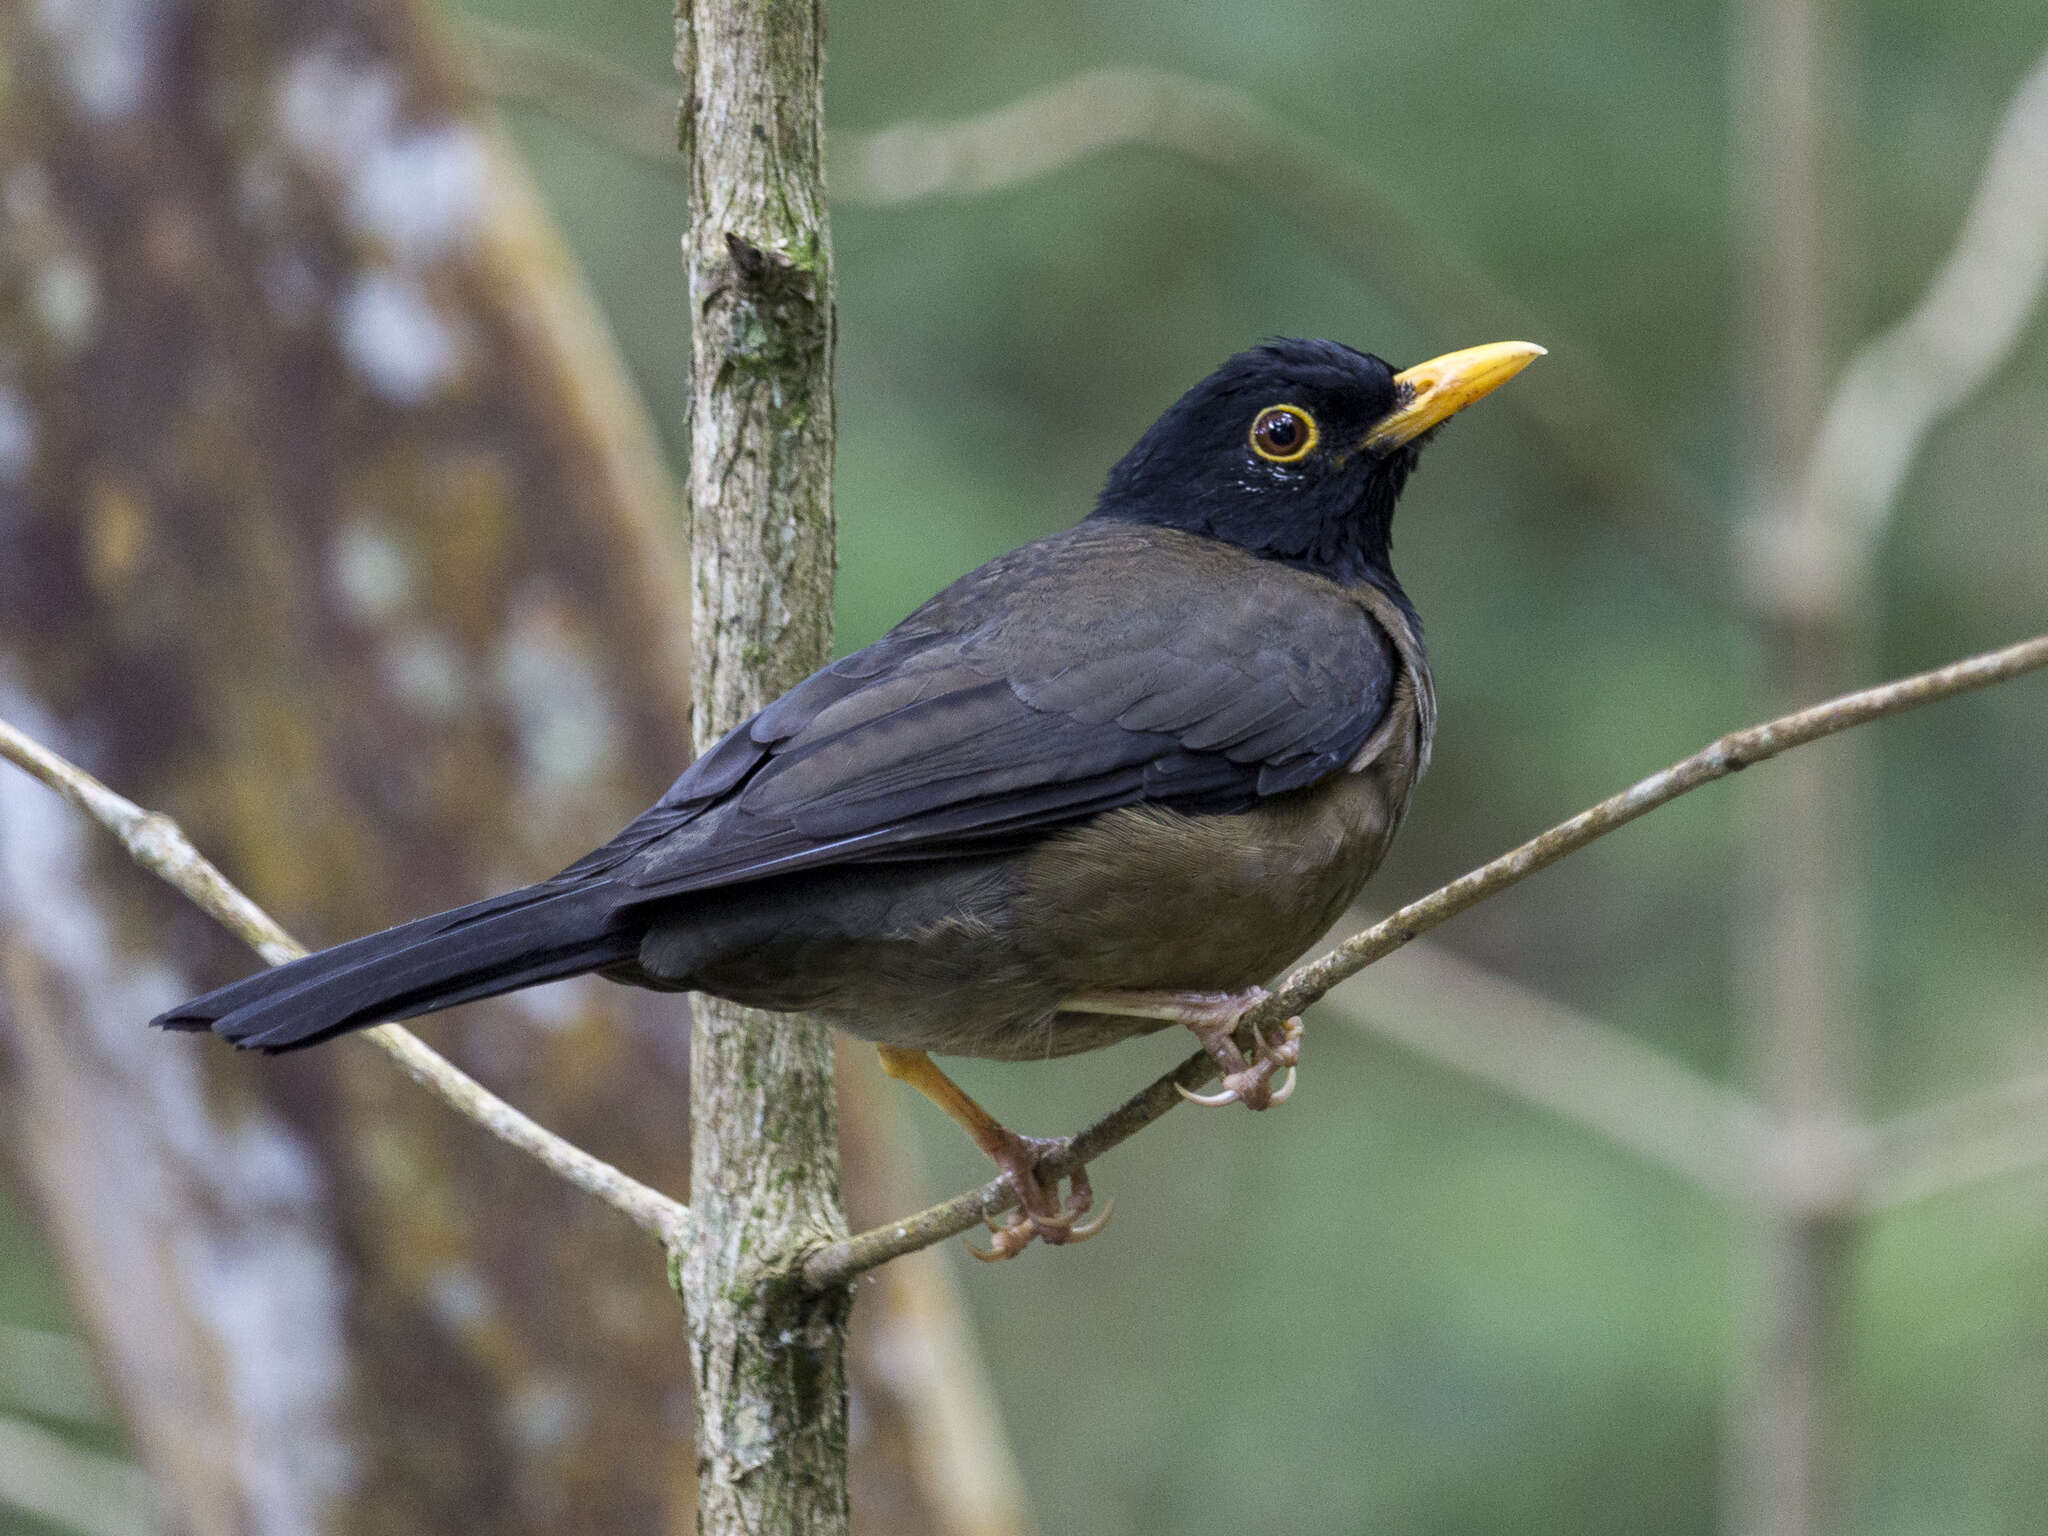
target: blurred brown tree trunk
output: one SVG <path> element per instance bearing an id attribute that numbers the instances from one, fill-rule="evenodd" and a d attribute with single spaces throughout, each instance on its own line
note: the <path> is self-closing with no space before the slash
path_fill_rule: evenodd
<path id="1" fill-rule="evenodd" d="M 686 599 L 663 529 L 673 501 L 658 455 L 591 308 L 496 134 L 467 115 L 454 72 L 418 12 L 399 4 L 188 3 L 0 9 L 0 709 L 183 825 L 267 906 L 308 940 L 332 941 L 548 872 L 607 834 L 661 789 L 688 742 Z M 623 1222 L 452 1115 L 360 1046 L 266 1061 L 142 1029 L 153 1010 L 247 970 L 252 960 L 32 784 L 0 775 L 0 1019 L 6 1127 L 142 1452 L 192 1532 L 684 1530 L 694 1502 L 685 1330 L 656 1254 Z M 686 1189 L 687 1028 L 680 1003 L 585 980 L 430 1023 L 435 1042 L 552 1127 L 664 1189 Z M 949 1529 L 910 1475 L 916 1433 L 891 1434 L 862 1473 L 893 1530 Z M 921 1399 L 892 1381 L 865 1387 L 877 1426 L 900 1425 Z"/>
<path id="2" fill-rule="evenodd" d="M 393 7 L 272 4 L 9 10 L 4 118 L 6 457 L 0 516 L 0 670 L 9 710 L 41 725 L 130 793 L 173 814 L 292 927 L 330 941 L 556 868 L 657 793 L 687 734 L 663 473 L 581 297 L 494 136 L 463 115 L 454 77 L 413 13 Z M 672 1301 L 639 1235 L 453 1117 L 359 1046 L 269 1063 L 141 1028 L 154 1007 L 247 970 L 251 959 L 29 788 L 9 783 L 7 978 L 26 1169 L 144 1453 L 193 1531 L 675 1529 L 689 1503 L 684 1352 Z M 591 984 L 473 1012 L 434 1031 L 460 1058 L 556 1128 L 665 1187 L 684 1188 L 685 1039 L 678 1006 Z"/>

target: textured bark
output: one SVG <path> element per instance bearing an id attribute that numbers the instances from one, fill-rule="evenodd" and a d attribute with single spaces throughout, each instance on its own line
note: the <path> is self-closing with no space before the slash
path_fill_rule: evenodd
<path id="1" fill-rule="evenodd" d="M 822 182 L 822 10 L 818 0 L 690 0 L 676 16 L 692 199 L 686 247 L 693 333 L 691 510 L 694 589 L 694 726 L 699 750 L 823 663 L 829 652 L 834 535 L 831 499 L 833 292 Z M 692 1202 L 701 1235 L 677 1277 L 688 1308 L 698 1391 L 699 1528 L 708 1533 L 790 1531 L 822 1536 L 847 1527 L 845 1344 L 850 1287 L 809 1291 L 792 1268 L 806 1248 L 841 1235 L 831 1037 L 820 1024 L 697 1000 L 693 1036 Z"/>
<path id="2" fill-rule="evenodd" d="M 6 712 L 184 826 L 262 901 L 309 939 L 335 939 L 545 873 L 614 829 L 672 775 L 685 736 L 680 586 L 663 531 L 670 504 L 659 462 L 587 307 L 492 134 L 469 120 L 432 40 L 402 4 L 162 3 L 0 8 L 0 687 Z M 685 1527 L 692 1502 L 683 1343 L 657 1261 L 639 1232 L 455 1117 L 358 1044 L 270 1062 L 142 1028 L 152 1010 L 247 970 L 253 961 L 45 790 L 0 774 L 0 930 L 18 1116 L 7 1125 L 140 1446 L 189 1531 L 656 1530 Z M 677 1111 L 687 1091 L 681 1010 L 671 1001 L 585 983 L 430 1025 L 436 1039 L 549 1124 L 667 1189 L 686 1187 Z"/>

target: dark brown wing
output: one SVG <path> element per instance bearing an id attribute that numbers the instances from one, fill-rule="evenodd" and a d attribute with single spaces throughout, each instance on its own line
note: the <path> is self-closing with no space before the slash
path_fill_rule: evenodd
<path id="1" fill-rule="evenodd" d="M 563 873 L 572 880 L 602 874 L 655 898 L 821 865 L 954 856 L 1002 847 L 1120 806 L 1146 801 L 1192 812 L 1229 813 L 1340 770 L 1360 750 L 1387 710 L 1399 666 L 1391 640 L 1356 601 L 1332 583 L 1176 530 L 1090 522 L 1008 554 L 961 579 L 877 643 L 820 671 L 717 744 L 619 838 Z"/>

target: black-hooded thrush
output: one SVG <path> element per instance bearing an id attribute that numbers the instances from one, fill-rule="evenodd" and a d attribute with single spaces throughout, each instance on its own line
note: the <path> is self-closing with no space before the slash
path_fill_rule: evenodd
<path id="1" fill-rule="evenodd" d="M 1417 613 L 1389 565 L 1392 509 L 1435 427 L 1522 370 L 1543 349 L 1515 341 L 1458 351 L 1405 370 L 1328 340 L 1279 340 L 1239 354 L 1183 395 L 1113 468 L 1092 515 L 964 575 L 873 644 L 822 669 L 715 744 L 619 836 L 544 882 L 364 937 L 221 988 L 154 1021 L 274 1052 L 588 971 L 633 985 L 702 991 L 764 1009 L 809 1011 L 878 1044 L 885 1067 L 944 1107 L 1010 1177 L 1021 1205 L 990 1256 L 1094 1235 L 1085 1171 L 1064 1201 L 1034 1171 L 1047 1144 L 1009 1132 L 942 1073 L 927 1051 L 1017 1060 L 1067 1055 L 1175 1024 L 1190 1028 L 1223 1067 L 1223 1090 L 1200 1101 L 1266 1108 L 1292 1093 L 1302 1027 L 1292 1019 L 1246 1057 L 1232 1034 L 1265 982 L 1330 928 L 1384 856 L 1430 753 L 1436 706 Z"/>

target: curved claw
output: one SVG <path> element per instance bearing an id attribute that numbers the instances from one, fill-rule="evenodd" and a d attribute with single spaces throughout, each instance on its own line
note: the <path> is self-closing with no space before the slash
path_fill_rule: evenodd
<path id="1" fill-rule="evenodd" d="M 1057 1211 L 1041 1216 L 1030 1217 L 1033 1227 L 1055 1227 L 1063 1229 L 1072 1224 L 1073 1216 Z M 1018 1217 L 1014 1213 L 1007 1223 L 992 1215 L 983 1215 L 982 1220 L 984 1225 L 991 1233 L 999 1235 L 1020 1225 Z"/>
<path id="2" fill-rule="evenodd" d="M 1270 1107 L 1284 1104 L 1292 1095 L 1297 1084 L 1298 1070 L 1294 1065 L 1288 1065 L 1284 1082 L 1273 1091 L 1268 1102 Z"/>
<path id="3" fill-rule="evenodd" d="M 1261 1030 L 1254 1029 L 1252 1033 L 1261 1057 L 1272 1060 L 1280 1064 L 1292 1066 L 1298 1061 L 1304 1032 L 1299 1018 L 1291 1018 L 1281 1024 L 1278 1046 L 1268 1040 Z"/>
<path id="4" fill-rule="evenodd" d="M 1086 1208 L 1053 1212 L 1045 1215 L 1019 1215 L 1006 1224 L 998 1224 L 993 1217 L 983 1216 L 984 1222 L 994 1236 L 989 1249 L 977 1249 L 971 1241 L 963 1240 L 963 1245 L 969 1253 L 982 1262 L 998 1262 L 1014 1258 L 1023 1252 L 1035 1238 L 1062 1245 L 1069 1245 L 1088 1241 L 1107 1226 L 1116 1207 L 1113 1196 L 1093 1220 L 1076 1226 L 1077 1218 L 1085 1213 Z"/>
<path id="5" fill-rule="evenodd" d="M 970 1240 L 963 1239 L 963 1247 L 978 1260 L 985 1262 L 998 1262 L 1014 1258 L 1028 1246 L 1035 1232 L 1033 1227 L 1028 1224 L 1013 1223 L 997 1229 L 989 1222 L 995 1234 L 989 1250 L 977 1249 Z"/>
<path id="6" fill-rule="evenodd" d="M 1111 1197 L 1106 1201 L 1101 1213 L 1088 1223 L 1072 1227 L 1068 1235 L 1069 1244 L 1085 1242 L 1102 1231 L 1109 1223 L 1115 1209 L 1115 1198 Z"/>
<path id="7" fill-rule="evenodd" d="M 1235 1088 L 1228 1089 L 1216 1094 L 1200 1094 L 1192 1091 L 1176 1081 L 1173 1086 L 1183 1099 L 1193 1104 L 1203 1107 L 1223 1107 L 1239 1101 L 1239 1094 Z"/>

